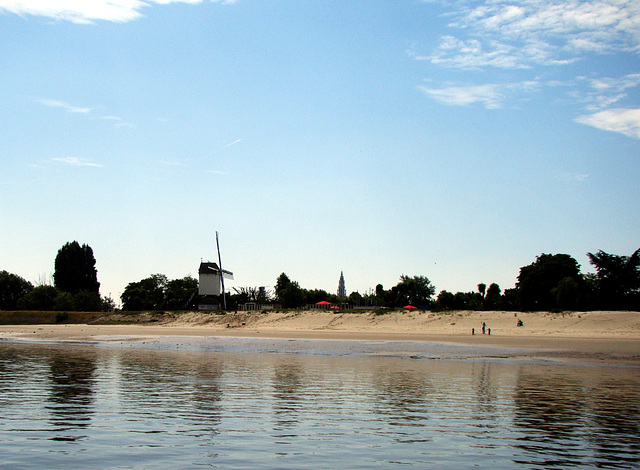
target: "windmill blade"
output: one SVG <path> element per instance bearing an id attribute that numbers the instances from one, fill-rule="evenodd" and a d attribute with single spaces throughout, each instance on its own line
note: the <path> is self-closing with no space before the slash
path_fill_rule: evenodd
<path id="1" fill-rule="evenodd" d="M 232 280 L 234 279 L 233 274 L 234 273 L 224 270 L 222 270 L 222 274 L 223 278 L 227 279 Z"/>

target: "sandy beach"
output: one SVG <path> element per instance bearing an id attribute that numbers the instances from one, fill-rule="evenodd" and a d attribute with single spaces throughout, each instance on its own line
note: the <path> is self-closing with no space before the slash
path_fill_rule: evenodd
<path id="1" fill-rule="evenodd" d="M 203 312 L 127 315 L 109 314 L 81 324 L 0 325 L 0 339 L 38 341 L 99 342 L 120 341 L 124 338 L 133 341 L 166 337 L 196 338 L 207 337 L 233 337 L 258 338 L 430 342 L 489 348 L 516 348 L 527 351 L 523 355 L 552 359 L 623 362 L 640 366 L 640 312 L 567 312 L 563 313 L 483 312 L 468 311 L 452 312 L 392 311 L 381 314 L 373 312 L 351 313 L 337 313 L 325 310 L 274 312 L 236 312 L 223 315 Z M 486 334 L 482 333 L 482 323 L 486 323 Z M 523 326 L 517 326 L 518 319 L 523 321 Z"/>

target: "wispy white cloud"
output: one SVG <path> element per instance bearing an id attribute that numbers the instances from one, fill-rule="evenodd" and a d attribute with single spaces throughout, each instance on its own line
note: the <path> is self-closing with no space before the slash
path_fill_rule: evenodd
<path id="1" fill-rule="evenodd" d="M 430 55 L 426 56 L 412 55 L 419 60 L 427 60 L 436 65 L 460 69 L 480 69 L 488 67 L 493 67 L 505 69 L 531 69 L 532 64 L 541 62 L 561 64 L 569 63 L 570 59 L 560 60 L 552 60 L 549 45 L 540 42 L 523 45 L 513 45 L 494 40 L 477 39 L 473 38 L 464 40 L 449 35 L 441 37 L 439 47 Z"/>
<path id="2" fill-rule="evenodd" d="M 164 161 L 160 161 L 160 164 L 164 166 L 170 166 L 175 167 L 182 166 L 183 162 L 182 161 L 174 160 L 162 160 Z"/>
<path id="3" fill-rule="evenodd" d="M 628 90 L 640 86 L 640 73 L 637 74 L 629 74 L 621 78 L 615 78 L 607 77 L 591 79 L 583 77 L 578 77 L 579 80 L 586 82 L 589 88 L 585 95 L 584 100 L 589 111 L 598 111 L 610 107 L 628 96 Z"/>
<path id="4" fill-rule="evenodd" d="M 204 0 L 69 0 L 0 0 L 0 12 L 8 12 L 23 16 L 41 16 L 62 21 L 67 21 L 79 24 L 90 24 L 96 21 L 127 22 L 135 20 L 142 16 L 141 10 L 154 4 L 189 3 L 197 4 Z M 227 4 L 234 4 L 239 0 L 209 0 L 214 3 Z"/>
<path id="5" fill-rule="evenodd" d="M 423 93 L 442 104 L 464 106 L 478 104 L 488 109 L 503 108 L 523 90 L 532 91 L 532 86 L 520 87 L 516 84 L 475 83 L 478 69 L 484 72 L 491 68 L 503 74 L 531 74 L 532 83 L 543 85 L 540 76 L 548 76 L 549 72 L 540 72 L 540 67 L 567 65 L 584 59 L 593 54 L 624 54 L 632 60 L 640 55 L 640 2 L 633 0 L 461 0 L 444 3 L 445 17 L 450 19 L 447 34 L 441 35 L 437 45 L 429 54 L 420 54 L 416 45 L 407 53 L 415 59 L 428 62 L 436 66 L 475 73 L 466 75 L 464 87 L 458 83 L 418 87 Z M 582 111 L 574 121 L 600 129 L 619 133 L 634 138 L 639 138 L 638 109 L 631 90 L 640 86 L 640 73 L 632 73 L 616 78 L 599 76 L 595 69 L 590 76 L 561 81 L 567 88 L 567 95 Z M 548 88 L 559 82 L 547 79 L 544 86 Z"/>
<path id="6" fill-rule="evenodd" d="M 37 99 L 36 102 L 48 107 L 59 108 L 71 113 L 75 113 L 88 115 L 93 112 L 93 108 L 76 106 L 63 101 L 50 99 Z M 135 127 L 134 125 L 124 120 L 122 117 L 114 115 L 105 115 L 100 117 L 90 118 L 91 119 L 101 119 L 101 120 L 113 122 L 115 127 Z"/>
<path id="7" fill-rule="evenodd" d="M 87 24 L 99 20 L 118 22 L 125 22 L 137 19 L 141 16 L 140 10 L 149 4 L 138 0 L 0 0 L 0 11 L 5 11 L 23 16 L 27 15 L 44 17 L 81 24 Z"/>
<path id="8" fill-rule="evenodd" d="M 74 166 L 100 167 L 104 167 L 102 164 L 96 163 L 86 159 L 82 159 L 75 157 L 57 157 L 49 160 L 54 163 L 59 163 Z"/>
<path id="9" fill-rule="evenodd" d="M 493 109 L 502 108 L 507 97 L 509 97 L 517 93 L 528 92 L 538 87 L 538 83 L 534 81 L 527 82 L 500 84 L 486 84 L 470 86 L 449 86 L 437 88 L 425 86 L 419 86 L 418 88 L 429 97 L 442 104 L 456 106 L 466 106 L 476 104 L 480 104 L 487 109 Z"/>
<path id="10" fill-rule="evenodd" d="M 625 107 L 621 106 L 623 100 L 628 101 L 629 90 L 640 87 L 640 74 L 629 74 L 620 78 L 605 77 L 601 78 L 594 78 L 578 77 L 578 81 L 588 84 L 586 92 L 576 93 L 577 98 L 582 101 L 588 113 L 578 116 L 575 121 L 598 129 L 620 133 L 631 138 L 640 139 L 640 108 L 635 107 L 636 103 L 631 106 Z"/>
<path id="11" fill-rule="evenodd" d="M 72 105 L 63 101 L 48 99 L 39 99 L 35 101 L 45 106 L 59 108 L 63 109 L 69 112 L 87 114 L 91 112 L 91 108 L 87 107 L 81 107 Z"/>
<path id="12" fill-rule="evenodd" d="M 243 140 L 242 139 L 238 139 L 224 146 L 223 148 L 227 148 L 239 143 Z"/>
<path id="13" fill-rule="evenodd" d="M 576 118 L 576 122 L 594 127 L 602 130 L 616 132 L 636 139 L 640 139 L 640 108 L 632 108 L 628 109 L 622 108 L 613 108 L 586 115 L 582 115 Z"/>
<path id="14" fill-rule="evenodd" d="M 106 115 L 108 116 L 102 116 L 101 119 L 103 120 L 112 121 L 116 127 L 135 127 L 134 125 L 124 120 L 122 117 L 110 115 Z"/>
<path id="15" fill-rule="evenodd" d="M 590 175 L 585 173 L 570 173 L 564 172 L 566 173 L 559 173 L 555 175 L 555 178 L 563 182 L 573 184 L 579 184 L 584 182 L 589 179 Z"/>
<path id="16" fill-rule="evenodd" d="M 435 64 L 459 69 L 481 68 L 490 66 L 507 69 L 527 68 L 536 65 L 556 65 L 570 63 L 591 52 L 603 53 L 613 51 L 640 52 L 640 3 L 632 0 L 593 0 L 588 2 L 579 0 L 473 0 L 450 3 L 457 9 L 450 12 L 453 19 L 449 26 L 459 34 L 443 36 L 437 48 L 429 55 L 414 54 L 416 58 L 430 61 Z"/>

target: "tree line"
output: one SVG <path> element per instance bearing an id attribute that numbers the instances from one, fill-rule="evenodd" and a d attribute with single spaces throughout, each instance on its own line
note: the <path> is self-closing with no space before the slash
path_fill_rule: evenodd
<path id="1" fill-rule="evenodd" d="M 302 289 L 296 281 L 291 281 L 284 273 L 278 278 L 275 289 L 276 297 L 285 308 L 314 303 L 320 300 L 327 300 L 337 304 L 345 302 L 355 306 L 374 306 L 390 308 L 401 308 L 407 305 L 443 311 L 450 310 L 507 310 L 511 311 L 596 310 L 631 310 L 640 311 L 640 248 L 630 256 L 612 255 L 601 250 L 587 255 L 596 272 L 583 274 L 577 261 L 568 254 L 540 254 L 532 264 L 520 268 L 515 288 L 502 290 L 498 284 L 478 284 L 477 291 L 452 293 L 443 289 L 435 298 L 436 287 L 424 276 L 401 276 L 398 284 L 387 290 L 380 284 L 376 285 L 375 293 L 363 294 L 354 291 L 345 301 L 323 291 Z"/>
<path id="2" fill-rule="evenodd" d="M 388 289 L 378 283 L 374 291 L 366 293 L 352 292 L 346 300 L 321 289 L 306 289 L 283 273 L 276 279 L 274 290 L 255 287 L 234 288 L 227 296 L 228 309 L 236 309 L 247 302 L 280 304 L 282 308 L 299 308 L 322 301 L 359 307 L 384 308 L 400 308 L 410 305 L 418 308 L 440 310 L 503 310 L 518 311 L 579 310 L 640 310 L 640 249 L 629 256 L 614 255 L 601 251 L 586 254 L 597 272 L 583 274 L 577 261 L 568 254 L 540 254 L 531 265 L 521 266 L 515 287 L 504 291 L 495 283 L 488 284 L 478 283 L 477 291 L 452 293 L 442 289 L 436 297 L 436 288 L 426 276 L 400 276 L 398 284 Z M 0 310 L 103 311 L 115 310 L 115 302 L 109 297 L 100 297 L 95 258 L 90 246 L 75 241 L 65 244 L 57 253 L 52 285 L 44 283 L 36 286 L 17 275 L 0 270 Z M 153 274 L 147 278 L 128 284 L 121 296 L 122 309 L 126 311 L 159 310 L 186 310 L 196 308 L 198 280 L 190 276 L 171 280 L 162 274 Z"/>
<path id="3" fill-rule="evenodd" d="M 58 252 L 54 264 L 53 285 L 44 282 L 37 286 L 17 275 L 4 271 L 0 271 L 0 310 L 7 310 L 76 311 L 100 311 L 113 310 L 115 306 L 113 300 L 107 297 L 101 297 L 99 292 L 100 284 L 97 279 L 96 261 L 91 247 L 86 244 L 80 245 L 76 240 L 62 246 Z"/>

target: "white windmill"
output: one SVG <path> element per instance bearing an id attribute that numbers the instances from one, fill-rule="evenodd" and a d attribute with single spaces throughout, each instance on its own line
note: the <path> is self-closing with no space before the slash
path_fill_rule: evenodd
<path id="1" fill-rule="evenodd" d="M 210 296 L 219 297 L 222 293 L 223 303 L 223 308 L 226 309 L 226 296 L 224 286 L 224 279 L 229 279 L 233 280 L 233 273 L 229 271 L 222 269 L 222 265 L 218 237 L 218 233 L 216 230 L 216 240 L 218 255 L 218 264 L 211 262 L 201 262 L 199 270 L 199 286 L 198 293 L 200 297 L 205 299 Z M 203 309 L 213 308 L 205 301 L 200 303 L 200 308 Z"/>

